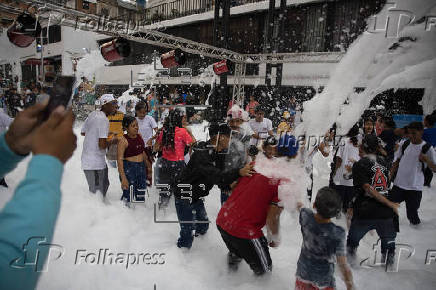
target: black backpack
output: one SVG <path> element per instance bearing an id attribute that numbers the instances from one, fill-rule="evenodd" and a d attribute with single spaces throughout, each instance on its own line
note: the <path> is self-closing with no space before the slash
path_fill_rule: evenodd
<path id="1" fill-rule="evenodd" d="M 422 154 L 426 154 L 430 148 L 431 146 L 432 148 L 431 144 L 430 144 L 426 142 L 422 147 L 421 152 Z M 404 153 L 408 146 L 409 146 L 411 142 L 408 138 L 403 144 L 401 148 L 402 152 L 402 156 L 404 156 Z M 425 170 L 425 166 L 424 163 L 420 161 L 422 166 L 422 171 L 424 174 Z"/>

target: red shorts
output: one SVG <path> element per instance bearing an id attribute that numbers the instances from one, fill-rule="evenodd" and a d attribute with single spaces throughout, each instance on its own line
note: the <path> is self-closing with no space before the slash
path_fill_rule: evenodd
<path id="1" fill-rule="evenodd" d="M 295 290 L 335 290 L 335 288 L 331 287 L 321 287 L 321 288 L 307 281 L 303 281 L 298 278 L 296 278 Z"/>

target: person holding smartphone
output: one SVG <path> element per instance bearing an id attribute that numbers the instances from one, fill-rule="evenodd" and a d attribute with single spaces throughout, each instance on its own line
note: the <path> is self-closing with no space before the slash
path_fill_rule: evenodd
<path id="1" fill-rule="evenodd" d="M 61 193 L 61 183 L 64 165 L 72 155 L 76 147 L 76 137 L 73 132 L 73 125 L 74 119 L 72 111 L 60 106 L 51 113 L 47 121 L 41 122 L 43 112 L 48 102 L 30 107 L 19 114 L 12 123 L 6 133 L 0 134 L 0 178 L 12 170 L 32 152 L 33 156 L 30 161 L 24 178 L 17 187 L 11 199 L 0 212 L 0 289 L 35 289 L 41 271 L 35 271 L 35 267 L 26 267 L 24 259 L 26 253 L 36 253 L 40 247 L 39 243 L 26 243 L 30 237 L 44 237 L 46 243 L 50 244 L 52 240 L 55 226 L 60 207 Z M 39 262 L 43 265 L 50 251 L 39 251 Z"/>

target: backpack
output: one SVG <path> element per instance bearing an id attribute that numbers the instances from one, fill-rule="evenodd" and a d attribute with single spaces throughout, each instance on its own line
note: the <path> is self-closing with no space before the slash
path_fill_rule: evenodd
<path id="1" fill-rule="evenodd" d="M 426 154 L 430 148 L 431 147 L 432 147 L 430 143 L 425 142 L 425 143 L 422 147 L 421 152 L 422 154 Z M 410 144 L 410 138 L 403 143 L 403 144 L 401 148 L 402 152 L 402 156 L 404 156 L 404 153 L 407 148 Z M 422 166 L 422 171 L 424 174 L 425 170 L 425 166 L 424 163 L 420 161 Z"/>

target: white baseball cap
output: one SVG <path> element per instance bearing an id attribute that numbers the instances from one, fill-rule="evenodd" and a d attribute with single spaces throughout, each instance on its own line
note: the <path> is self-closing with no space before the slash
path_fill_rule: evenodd
<path id="1" fill-rule="evenodd" d="M 99 101 L 101 106 L 106 105 L 104 104 L 110 103 L 114 101 L 116 101 L 113 95 L 114 94 L 104 94 L 100 97 Z"/>
<path id="2" fill-rule="evenodd" d="M 243 115 L 243 110 L 237 105 L 233 105 L 229 111 L 227 112 L 227 116 L 228 116 L 232 119 L 243 119 L 242 113 Z"/>

